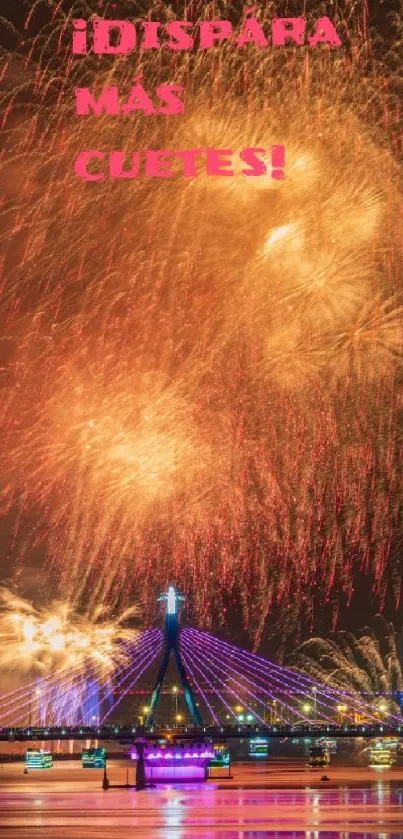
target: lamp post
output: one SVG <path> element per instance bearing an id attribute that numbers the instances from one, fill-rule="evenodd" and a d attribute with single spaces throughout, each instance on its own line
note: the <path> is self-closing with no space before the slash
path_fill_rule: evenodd
<path id="1" fill-rule="evenodd" d="M 174 697 L 175 703 L 175 718 L 177 718 L 178 714 L 178 686 L 176 685 L 175 684 L 172 688 L 172 693 Z"/>
<path id="2" fill-rule="evenodd" d="M 386 701 L 382 699 L 379 704 L 379 711 L 382 716 L 385 716 L 386 712 L 387 714 L 388 707 Z"/>
<path id="3" fill-rule="evenodd" d="M 315 721 L 317 718 L 317 688 L 315 687 L 312 688 L 313 700 L 313 714 Z"/>
<path id="4" fill-rule="evenodd" d="M 145 719 L 146 719 L 150 709 L 149 706 L 143 706 L 142 709 L 142 713 L 139 717 L 139 721 L 141 726 L 145 725 L 144 724 Z"/>
<path id="5" fill-rule="evenodd" d="M 339 724 L 342 725 L 343 723 L 344 716 L 348 709 L 348 706 L 344 704 L 339 704 L 338 706 L 337 704 L 337 709 L 339 716 Z"/>

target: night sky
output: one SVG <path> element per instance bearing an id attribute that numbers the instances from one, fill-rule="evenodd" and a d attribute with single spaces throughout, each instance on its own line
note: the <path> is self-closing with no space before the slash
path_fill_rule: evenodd
<path id="1" fill-rule="evenodd" d="M 393 571 L 384 594 L 374 591 L 373 575 L 354 566 L 352 595 L 348 603 L 337 582 L 326 597 L 323 585 L 307 587 L 303 597 L 301 617 L 296 626 L 289 626 L 288 614 L 293 613 L 294 605 L 292 596 L 288 605 L 284 603 L 271 609 L 260 644 L 260 651 L 266 654 L 283 656 L 297 643 L 313 634 L 321 635 L 338 628 L 354 632 L 368 624 L 376 613 L 380 611 L 399 628 L 403 617 L 403 602 L 396 602 L 394 590 L 403 571 L 403 527 L 401 518 L 401 528 L 396 527 L 391 548 Z M 40 601 L 57 594 L 57 585 L 52 571 L 48 568 L 44 572 L 45 548 L 39 538 L 36 546 L 31 537 L 36 525 L 36 515 L 25 517 L 22 529 L 16 530 L 17 504 L 0 519 L 0 578 L 5 585 L 11 582 L 27 597 Z M 401 3 L 396 0 L 369 4 L 374 54 L 384 66 L 392 94 L 400 97 L 402 89 L 401 77 L 395 72 L 397 61 L 395 47 L 399 36 L 398 25 Z M 223 602 L 225 611 L 213 618 L 213 628 L 218 632 L 231 637 L 235 643 L 249 644 L 249 634 L 239 619 L 239 606 L 242 602 L 243 593 L 235 587 Z M 28 30 L 24 32 L 24 22 L 30 3 L 3 0 L 1 12 L 21 34 L 21 38 L 28 40 L 50 22 L 50 11 L 47 3 L 41 3 L 32 18 Z M 98 13 L 115 18 L 145 14 L 148 3 L 100 3 Z M 19 42 L 15 32 L 5 29 L 2 33 L 2 45 L 14 52 L 16 60 L 10 71 L 18 78 L 23 71 L 20 59 L 26 52 L 26 47 Z M 1 384 L 7 384 L 7 367 L 10 360 L 10 347 L 5 339 L 1 344 Z M 307 3 L 308 8 L 332 16 L 333 3 Z M 283 14 L 291 15 L 301 13 L 301 4 L 295 3 L 281 4 Z M 172 3 L 176 18 L 180 20 L 185 3 Z M 33 105 L 24 98 L 17 100 L 20 113 Z M 237 19 L 243 4 L 233 3 L 233 18 Z M 192 617 L 192 600 L 190 596 L 187 611 Z M 385 55 L 385 46 L 388 42 L 392 48 L 390 54 Z M 80 3 L 75 3 L 76 16 L 80 15 Z M 65 9 L 71 8 L 72 4 L 62 3 Z M 403 382 L 400 370 L 400 385 Z"/>

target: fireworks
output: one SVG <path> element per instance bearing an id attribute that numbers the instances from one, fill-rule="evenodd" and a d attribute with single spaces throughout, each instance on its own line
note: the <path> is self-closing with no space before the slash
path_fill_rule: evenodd
<path id="1" fill-rule="evenodd" d="M 366 628 L 356 637 L 346 632 L 335 632 L 329 639 L 313 638 L 303 644 L 296 652 L 295 663 L 313 678 L 320 679 L 321 683 L 336 689 L 347 689 L 361 695 L 367 696 L 371 701 L 380 693 L 381 698 L 377 705 L 386 708 L 391 712 L 393 708 L 400 711 L 400 704 L 396 694 L 403 692 L 403 675 L 401 651 L 401 638 L 392 625 L 378 616 L 377 622 L 373 628 Z"/>
<path id="2" fill-rule="evenodd" d="M 123 58 L 86 56 L 71 60 L 71 19 L 98 9 L 71 9 L 70 18 L 53 2 L 54 18 L 28 46 L 27 73 L 5 61 L 3 138 L 7 152 L 2 174 L 7 196 L 2 212 L 5 229 L 1 312 L 5 330 L 1 415 L 3 508 L 18 522 L 10 559 L 21 561 L 34 545 L 46 555 L 69 602 L 126 604 L 134 590 L 151 605 L 156 590 L 170 578 L 194 593 L 194 610 L 200 619 L 232 592 L 241 592 L 245 622 L 258 637 L 272 604 L 300 603 L 303 610 L 315 595 L 351 597 L 356 571 L 365 569 L 382 599 L 388 583 L 400 599 L 398 534 L 403 474 L 397 424 L 401 402 L 402 298 L 399 170 L 392 153 L 397 141 L 399 115 L 375 62 L 369 66 L 365 11 L 359 19 L 353 3 L 345 8 L 354 50 L 241 50 L 230 44 L 195 54 L 153 50 Z M 151 179 L 85 185 L 74 176 L 74 160 L 82 149 L 217 148 L 267 148 L 274 144 L 286 145 L 285 181 L 241 176 Z M 74 86 L 115 85 L 125 93 L 140 72 L 149 90 L 164 82 L 186 86 L 186 113 L 181 117 L 79 118 L 74 113 Z M 170 11 L 158 8 L 158 20 L 169 19 Z M 24 105 L 28 93 L 35 100 L 32 109 Z M 6 80 L 13 69 L 13 91 Z M 187 14 L 198 20 L 192 4 Z"/>
<path id="3" fill-rule="evenodd" d="M 0 664 L 3 670 L 13 670 L 45 675 L 60 670 L 70 675 L 72 670 L 81 676 L 89 671 L 102 681 L 111 677 L 117 668 L 129 662 L 128 644 L 133 644 L 137 634 L 135 630 L 124 626 L 125 621 L 137 614 L 134 608 L 121 615 L 118 621 L 106 620 L 101 609 L 90 618 L 74 614 L 68 603 L 56 602 L 39 611 L 28 602 L 3 588 L 0 592 Z"/>
<path id="4" fill-rule="evenodd" d="M 300 657 L 303 672 L 279 666 L 204 633 L 186 628 L 181 635 L 181 647 L 186 666 L 206 707 L 206 714 L 211 716 L 216 724 L 222 724 L 224 719 L 239 719 L 238 714 L 244 711 L 250 713 L 246 718 L 262 723 L 274 717 L 277 722 L 320 720 L 332 723 L 343 708 L 344 719 L 350 721 L 364 718 L 374 721 L 379 717 L 378 706 L 374 701 L 349 690 L 348 671 L 343 673 L 344 680 L 335 685 L 319 667 L 314 679 L 304 673 L 306 662 L 305 656 Z M 384 717 L 390 722 L 401 721 L 401 711 L 392 703 L 382 702 Z"/>

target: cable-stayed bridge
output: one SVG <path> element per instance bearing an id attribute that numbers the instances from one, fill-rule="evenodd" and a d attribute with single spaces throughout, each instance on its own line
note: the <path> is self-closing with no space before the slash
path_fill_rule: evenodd
<path id="1" fill-rule="evenodd" d="M 245 738 L 261 735 L 274 738 L 319 737 L 398 737 L 403 735 L 403 717 L 399 703 L 390 701 L 382 707 L 370 699 L 323 684 L 294 669 L 281 666 L 191 627 L 180 629 L 179 614 L 181 598 L 172 586 L 160 598 L 165 604 L 164 627 L 145 631 L 125 650 L 124 661 L 104 683 L 91 672 L 57 671 L 0 696 L 0 741 L 35 740 L 102 739 L 126 741 L 141 736 L 151 740 L 163 736 L 186 738 L 202 737 Z M 143 683 L 154 674 L 154 684 L 149 703 L 143 708 L 140 726 L 130 697 L 134 694 L 146 695 Z M 176 702 L 175 719 L 167 724 L 167 714 L 161 707 L 162 698 L 168 694 Z M 174 665 L 178 685 L 170 689 L 167 685 L 169 670 Z M 178 699 L 186 704 L 188 723 L 178 711 Z"/>

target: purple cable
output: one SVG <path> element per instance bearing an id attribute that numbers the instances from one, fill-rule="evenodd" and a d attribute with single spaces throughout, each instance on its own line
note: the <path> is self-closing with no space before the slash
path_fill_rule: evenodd
<path id="1" fill-rule="evenodd" d="M 155 642 L 159 642 L 161 645 L 162 635 L 161 630 L 157 629 L 153 629 L 141 633 L 140 640 L 133 649 L 132 647 L 133 653 L 138 653 L 143 657 L 140 663 L 144 660 L 144 655 L 147 655 L 149 648 Z M 105 691 L 99 701 L 100 706 L 107 699 L 116 687 L 123 684 L 126 680 L 131 675 L 138 665 L 138 660 L 133 666 L 133 659 L 129 664 L 125 665 L 118 670 L 115 670 L 113 677 L 115 678 L 123 673 L 126 673 L 123 677 L 113 689 Z M 96 694 L 97 689 L 94 689 L 87 698 L 89 699 Z"/>
<path id="2" fill-rule="evenodd" d="M 41 692 L 42 698 L 46 698 L 47 702 L 51 698 L 52 692 L 60 683 L 57 678 L 60 674 L 60 670 L 55 676 L 48 680 L 45 690 Z M 18 707 L 18 711 L 27 707 L 31 708 L 32 704 L 31 696 L 27 701 Z M 8 727 L 13 725 L 24 717 L 24 713 L 21 714 L 9 723 Z M 81 664 L 80 668 L 70 669 L 69 673 L 77 671 L 76 679 L 78 674 L 79 675 L 83 668 Z M 95 666 L 91 661 L 88 666 L 94 674 L 97 671 L 93 670 Z M 9 715 L 10 711 L 9 709 L 7 712 L 0 717 L 0 719 Z M 128 665 L 118 671 L 118 672 L 122 672 L 123 669 L 127 669 L 130 665 Z M 140 642 L 140 647 L 144 642 L 141 637 Z"/>
<path id="3" fill-rule="evenodd" d="M 305 682 L 317 688 L 321 688 L 321 693 L 338 700 L 342 697 L 348 700 L 356 706 L 358 711 L 365 709 L 373 709 L 368 703 L 361 702 L 361 705 L 354 696 L 326 685 L 325 691 L 319 683 L 299 672 L 297 674 L 288 668 L 284 668 L 271 662 L 269 662 L 253 653 L 248 653 L 240 648 L 234 646 L 215 638 L 207 633 L 202 633 L 196 630 L 190 629 L 189 632 L 210 640 L 214 640 L 226 648 L 230 650 L 232 654 L 242 658 L 252 659 L 260 664 L 262 669 L 266 669 L 279 671 L 281 677 L 289 679 L 297 683 Z M 401 719 L 400 717 L 390 714 L 393 719 Z"/>
<path id="4" fill-rule="evenodd" d="M 231 713 L 233 716 L 233 710 L 230 705 L 229 705 L 221 694 L 218 688 L 214 687 L 212 683 L 201 668 L 200 663 L 196 664 L 188 649 L 185 653 L 189 657 L 191 658 L 193 667 L 200 673 L 202 677 L 209 685 L 213 693 L 217 695 L 220 700 L 226 707 Z"/>
<path id="5" fill-rule="evenodd" d="M 146 632 L 141 634 L 134 644 L 134 649 L 138 648 L 141 650 L 146 645 L 151 634 L 151 640 L 153 640 L 153 636 L 161 634 L 160 630 L 147 630 Z M 45 690 L 41 694 L 42 698 L 45 697 L 48 701 L 55 687 L 59 684 L 57 680 L 61 671 L 50 678 Z M 31 709 L 32 701 L 31 697 L 27 700 L 28 701 L 17 707 L 19 712 L 27 706 Z M 11 727 L 17 722 L 21 720 L 25 715 L 24 713 L 20 713 L 18 717 L 16 717 L 9 723 L 7 727 Z M 131 666 L 132 662 L 129 664 L 124 666 L 117 671 L 117 673 L 121 673 L 126 670 Z M 10 714 L 10 708 L 7 712 L 0 716 L 1 719 Z M 89 667 L 94 668 L 94 664 L 90 662 Z M 82 670 L 82 666 L 79 667 L 78 674 Z M 49 684 L 50 680 L 54 684 Z M 70 667 L 70 669 L 70 675 L 72 672 Z M 74 673 L 77 668 L 74 668 Z M 95 691 L 91 694 L 94 695 Z"/>
<path id="6" fill-rule="evenodd" d="M 228 644 L 215 638 L 206 633 L 201 633 L 196 630 L 191 629 L 187 629 L 183 631 L 187 636 L 198 638 L 204 643 L 212 646 L 217 645 L 222 648 L 229 650 L 231 655 L 235 657 L 238 663 L 244 663 L 250 670 L 255 671 L 259 667 L 260 674 L 263 669 L 273 681 L 278 682 L 283 685 L 285 681 L 292 681 L 296 686 L 299 693 L 312 699 L 312 694 L 306 694 L 301 685 L 302 682 L 307 682 L 313 684 L 320 696 L 324 696 L 330 700 L 330 693 L 339 703 L 341 698 L 348 699 L 355 709 L 361 713 L 370 709 L 372 711 L 367 715 L 374 719 L 372 707 L 366 703 L 361 703 L 354 697 L 349 695 L 344 692 L 329 688 L 325 692 L 321 688 L 320 684 L 308 679 L 301 674 L 295 674 L 291 671 L 287 669 L 271 663 L 253 654 L 249 654 L 241 649 Z M 321 699 L 318 702 L 325 707 L 334 708 L 329 704 Z M 282 681 L 272 673 L 273 670 L 279 671 L 282 677 Z M 400 717 L 390 714 L 393 719 L 400 720 Z M 259 675 L 261 682 L 263 677 Z"/>
<path id="7" fill-rule="evenodd" d="M 125 682 L 127 678 L 129 678 L 136 668 L 141 665 L 149 653 L 150 647 L 155 641 L 159 643 L 158 652 L 160 648 L 162 639 L 162 634 L 160 630 L 152 630 L 142 634 L 142 642 L 136 646 L 139 648 L 132 651 L 139 653 L 141 657 L 141 661 L 136 661 L 133 666 L 133 661 L 118 670 L 113 674 L 115 678 L 123 673 L 125 674 L 121 680 L 110 690 L 105 691 L 99 701 L 100 706 L 114 690 Z M 95 695 L 96 689 L 91 693 L 89 694 L 88 699 Z"/>
<path id="8" fill-rule="evenodd" d="M 18 697 L 19 693 L 25 695 L 31 687 L 35 688 L 38 683 L 38 678 L 25 685 L 8 692 L 4 694 L 0 694 L 0 708 L 7 706 L 9 706 L 9 702 L 2 702 L 12 696 Z M 41 684 L 57 681 L 63 673 L 71 673 L 71 665 L 62 668 L 54 673 L 41 677 Z M 156 629 L 154 630 L 146 630 L 138 635 L 134 640 L 133 644 L 134 648 L 141 640 L 145 636 L 151 633 L 160 632 L 160 630 Z M 128 642 L 124 642 L 124 646 L 128 646 Z"/>
<path id="9" fill-rule="evenodd" d="M 209 701 L 205 695 L 200 685 L 197 681 L 194 675 L 193 670 L 190 664 L 186 653 L 183 653 L 183 659 L 185 668 L 190 674 L 192 679 L 196 685 L 198 691 L 202 697 L 215 723 L 219 726 L 219 720 L 216 716 L 214 711 Z"/>
<path id="10" fill-rule="evenodd" d="M 252 681 L 241 671 L 234 668 L 233 664 L 228 662 L 224 657 L 225 653 L 221 649 L 219 644 L 210 643 L 210 645 L 207 645 L 207 649 L 212 648 L 212 653 L 215 657 L 219 657 L 222 661 L 223 658 L 225 667 L 231 667 L 232 671 L 241 677 L 255 688 L 261 691 L 273 701 L 275 700 L 275 696 L 272 692 Z M 298 713 L 300 718 L 308 721 L 310 719 L 299 712 L 296 712 L 295 706 L 292 706 L 285 702 L 280 702 L 281 705 L 293 714 Z M 254 677 L 257 678 L 264 684 L 263 679 L 260 675 Z M 280 713 L 279 715 L 285 723 L 286 719 Z M 332 718 L 326 717 L 329 722 L 332 722 Z M 240 668 L 242 663 L 237 662 Z M 267 703 L 261 702 L 264 706 Z M 252 669 L 250 666 L 248 670 Z"/>
<path id="11" fill-rule="evenodd" d="M 37 679 L 22 687 L 8 693 L 0 695 L 0 699 L 6 699 L 11 696 L 15 696 L 15 699 L 8 702 L 0 703 L 0 708 L 7 707 L 8 711 L 17 704 L 20 694 L 23 694 L 22 698 L 29 693 L 29 688 L 31 687 L 35 688 L 38 684 L 38 677 Z M 39 680 L 41 685 L 51 683 L 57 681 L 62 673 L 66 672 L 71 672 L 71 667 L 64 667 L 54 673 L 44 677 Z M 1 719 L 4 714 L 0 718 Z"/>
<path id="12" fill-rule="evenodd" d="M 251 714 L 260 720 L 265 725 L 265 720 L 254 710 L 252 710 L 252 707 L 247 704 L 244 699 L 241 699 L 234 689 L 228 686 L 229 691 L 238 701 L 243 703 Z M 229 679 L 236 684 L 238 688 L 245 689 L 234 677 L 229 676 Z M 206 664 L 206 656 L 199 651 L 199 655 L 204 659 L 204 665 L 213 673 L 211 667 Z M 246 693 L 250 695 L 254 699 L 258 701 L 258 697 L 246 688 Z"/>
<path id="13" fill-rule="evenodd" d="M 53 681 L 53 685 L 48 682 L 45 690 L 41 690 L 41 697 L 48 699 L 54 689 L 58 684 L 56 677 Z M 32 700 L 31 695 L 26 702 L 18 706 L 18 712 L 27 707 L 31 710 L 32 704 Z M 25 717 L 25 712 L 19 714 L 19 716 L 14 718 L 11 722 L 9 722 L 7 727 L 10 727 Z M 12 708 L 7 710 L 8 711 L 0 715 L 0 719 L 9 716 L 12 710 L 16 710 L 13 705 Z M 73 670 L 70 669 L 70 673 L 73 673 L 77 671 L 78 675 L 82 670 L 82 666 L 79 668 L 73 668 Z"/>
<path id="14" fill-rule="evenodd" d="M 263 692 L 271 701 L 275 701 L 275 697 L 274 694 L 264 688 L 260 687 L 256 682 L 251 681 L 245 673 L 236 669 L 224 659 L 224 662 L 222 659 L 222 654 L 214 651 L 215 658 L 221 662 L 221 666 L 226 673 L 231 672 L 239 676 L 250 685 L 254 688 Z M 266 708 L 270 705 L 259 697 L 258 697 L 238 682 L 236 683 L 244 690 L 248 693 L 262 705 Z M 283 707 L 294 713 L 294 708 L 286 703 L 280 703 Z M 283 722 L 287 721 L 279 710 L 278 713 Z"/>
<path id="15" fill-rule="evenodd" d="M 131 688 L 138 680 L 141 676 L 148 668 L 152 663 L 160 652 L 161 648 L 160 646 L 151 656 L 142 669 L 130 683 L 119 699 L 108 711 L 101 720 L 101 724 L 105 723 L 104 722 L 112 712 L 123 699 Z"/>

